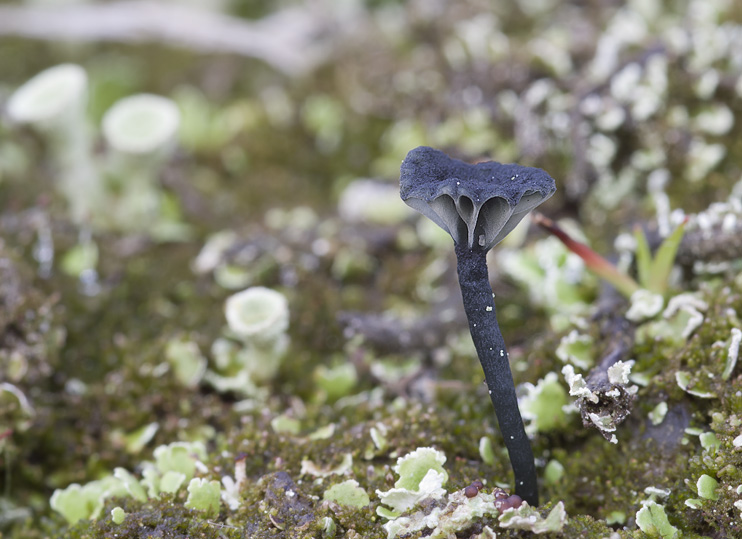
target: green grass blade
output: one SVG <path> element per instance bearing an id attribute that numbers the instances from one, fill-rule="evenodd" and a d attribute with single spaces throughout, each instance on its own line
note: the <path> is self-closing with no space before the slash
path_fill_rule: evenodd
<path id="1" fill-rule="evenodd" d="M 663 294 L 666 292 L 668 278 L 673 267 L 678 248 L 684 234 L 684 230 L 687 218 L 664 240 L 658 249 L 651 265 L 651 269 L 647 288 L 653 292 Z"/>
<path id="2" fill-rule="evenodd" d="M 641 228 L 637 226 L 634 230 L 634 235 L 636 242 L 636 254 L 635 252 L 637 271 L 637 277 L 640 284 L 643 288 L 648 289 L 651 278 L 652 266 L 652 258 L 649 246 L 647 241 L 646 236 Z"/>

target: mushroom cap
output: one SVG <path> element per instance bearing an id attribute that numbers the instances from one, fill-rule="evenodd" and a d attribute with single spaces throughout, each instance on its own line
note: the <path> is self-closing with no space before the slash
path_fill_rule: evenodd
<path id="1" fill-rule="evenodd" d="M 403 201 L 433 221 L 450 234 L 457 245 L 467 244 L 470 249 L 477 248 L 487 251 L 502 240 L 520 221 L 527 213 L 550 197 L 556 190 L 554 179 L 541 169 L 512 164 L 503 164 L 492 161 L 472 165 L 450 157 L 436 149 L 421 146 L 410 151 L 401 165 L 400 194 Z"/>

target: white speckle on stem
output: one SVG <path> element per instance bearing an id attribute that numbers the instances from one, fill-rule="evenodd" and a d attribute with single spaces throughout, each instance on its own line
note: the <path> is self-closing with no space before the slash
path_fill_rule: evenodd
<path id="1" fill-rule="evenodd" d="M 733 328 L 731 331 L 730 343 L 728 348 L 726 364 L 721 377 L 725 380 L 729 379 L 736 366 L 738 360 L 740 344 L 742 343 L 742 331 L 738 328 Z"/>

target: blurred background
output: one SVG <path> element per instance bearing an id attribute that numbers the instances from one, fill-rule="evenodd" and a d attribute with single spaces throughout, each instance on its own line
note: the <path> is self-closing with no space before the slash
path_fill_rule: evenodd
<path id="1" fill-rule="evenodd" d="M 465 161 L 494 160 L 544 168 L 556 180 L 558 191 L 540 210 L 629 272 L 636 247 L 634 227 L 642 228 L 654 248 L 688 217 L 685 241 L 669 283 L 673 290 L 697 292 L 716 278 L 738 291 L 742 182 L 742 4 L 733 0 L 459 0 L 215 0 L 123 1 L 28 0 L 0 3 L 0 374 L 0 510 L 0 527 L 15 537 L 44 537 L 75 521 L 77 513 L 48 507 L 53 491 L 107 477 L 116 465 L 138 471 L 154 447 L 179 441 L 209 444 L 212 465 L 232 472 L 234 452 L 250 449 L 249 478 L 285 469 L 298 477 L 301 456 L 287 451 L 286 441 L 332 423 L 366 433 L 376 421 L 385 422 L 389 443 L 357 446 L 348 432 L 300 446 L 307 457 L 353 452 L 357 477 L 364 477 L 364 453 L 379 469 L 365 479 L 368 492 L 383 487 L 390 466 L 375 461 L 435 442 L 460 458 L 449 473 L 456 488 L 486 473 L 507 478 L 509 467 L 501 455 L 480 473 L 481 432 L 498 437 L 460 305 L 450 238 L 398 200 L 399 164 L 410 149 L 427 144 Z M 600 353 L 592 317 L 602 286 L 579 258 L 526 220 L 491 256 L 491 274 L 516 379 L 535 400 L 548 382 L 557 388 L 557 411 L 569 402 L 567 385 L 553 376 L 567 362 L 587 373 Z M 606 456 L 601 434 L 581 430 L 574 409 L 539 423 L 535 406 L 529 419 L 541 472 L 559 451 L 566 477 L 544 485 L 547 495 L 565 498 L 570 512 L 631 526 L 647 477 L 596 493 L 568 471 L 583 464 L 600 487 L 611 479 L 601 462 L 632 458 L 629 450 Z M 226 299 L 255 286 L 280 292 L 248 309 L 264 312 L 277 331 L 268 344 L 238 330 L 225 313 Z M 734 518 L 708 508 L 693 530 L 733 529 Z M 708 344 L 725 340 L 738 321 L 730 316 L 707 336 Z M 644 399 L 654 406 L 672 389 L 650 386 Z M 664 329 L 669 358 L 683 344 Z M 603 459 L 569 461 L 578 447 Z M 678 498 L 674 519 L 691 518 Z M 648 358 L 643 366 L 653 376 L 663 369 Z M 685 429 L 695 407 L 679 411 Z M 643 444 L 639 425 L 625 436 Z M 441 417 L 417 417 L 431 405 Z M 669 481 L 683 486 L 681 466 Z M 43 514 L 46 528 L 28 524 Z"/>

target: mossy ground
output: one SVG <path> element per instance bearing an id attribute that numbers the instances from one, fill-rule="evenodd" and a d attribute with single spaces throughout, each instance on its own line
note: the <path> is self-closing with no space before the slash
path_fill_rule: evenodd
<path id="1" fill-rule="evenodd" d="M 432 446 L 445 452 L 449 492 L 478 480 L 509 486 L 513 479 L 476 358 L 472 353 L 457 294 L 452 253 L 417 242 L 416 220 L 383 226 L 343 222 L 335 210 L 340 191 L 354 178 L 373 176 L 394 183 L 403 153 L 419 144 L 433 144 L 470 160 L 483 156 L 542 167 L 557 179 L 559 191 L 543 212 L 579 220 L 593 247 L 608 254 L 618 233 L 655 219 L 655 205 L 637 154 L 662 149 L 673 180 L 666 186 L 671 207 L 696 212 L 728 197 L 741 172 L 742 99 L 734 85 L 741 69 L 721 56 L 698 68 L 694 53 L 665 46 L 669 84 L 659 110 L 647 120 L 631 119 L 633 103 L 620 103 L 629 119 L 613 132 L 601 132 L 617 146 L 607 166 L 584 151 L 590 135 L 600 131 L 579 106 L 590 93 L 611 101 L 610 80 L 593 84 L 588 72 L 598 41 L 620 9 L 616 5 L 556 6 L 548 13 L 527 10 L 531 2 L 511 2 L 506 9 L 471 0 L 431 13 L 414 3 L 370 2 L 356 36 L 341 35 L 344 44 L 315 71 L 293 80 L 253 60 L 186 53 L 159 46 L 67 47 L 1 38 L 0 57 L 11 58 L 0 91 L 0 101 L 39 69 L 64 61 L 78 61 L 92 74 L 90 121 L 96 121 L 117 98 L 141 90 L 175 96 L 186 87 L 198 89 L 191 113 L 202 119 L 161 173 L 161 190 L 173 198 L 192 234 L 186 241 L 161 243 L 125 232 L 95 230 L 100 291 L 91 297 L 81 293 L 78 280 L 61 272 L 59 259 L 78 242 L 78 231 L 54 187 L 55 177 L 43 136 L 0 124 L 0 380 L 20 388 L 34 408 L 28 415 L 12 399 L 0 400 L 0 536 L 17 539 L 122 537 L 222 538 L 327 537 L 325 517 L 337 523 L 336 537 L 385 538 L 375 492 L 393 487 L 395 459 L 419 447 Z M 563 530 L 543 537 L 646 537 L 634 522 L 636 513 L 656 488 L 670 492 L 657 499 L 683 537 L 742 537 L 738 488 L 742 483 L 742 451 L 731 442 L 742 433 L 742 378 L 738 368 L 725 380 L 726 344 L 742 310 L 742 285 L 737 264 L 714 276 L 685 272 L 670 293 L 695 292 L 709 305 L 701 326 L 682 344 L 652 339 L 636 343 L 629 355 L 649 382 L 639 390 L 631 416 L 619 427 L 615 446 L 570 414 L 567 423 L 532 439 L 540 473 L 554 459 L 565 467 L 559 480 L 542 484 L 543 512 L 562 500 L 570 517 Z M 196 275 L 190 265 L 211 233 L 231 228 L 239 239 L 224 259 L 253 283 L 280 289 L 289 298 L 291 349 L 264 401 L 219 393 L 205 384 L 185 388 L 165 365 L 164 350 L 169 340 L 185 335 L 206 354 L 224 326 L 223 301 L 230 294 L 211 273 Z M 69 525 L 47 505 L 54 489 L 98 479 L 120 466 L 137 474 L 156 446 L 181 440 L 203 440 L 208 454 L 201 476 L 212 479 L 235 475 L 235 457 L 245 454 L 247 480 L 240 507 L 209 519 L 185 507 L 186 491 L 145 502 L 127 498 L 108 499 L 100 519 Z M 550 307 L 531 304 L 531 295 L 495 263 L 492 270 L 501 326 L 510 350 L 516 383 L 535 382 L 564 365 L 554 354 L 564 333 L 549 326 Z M 341 311 L 390 312 L 406 321 L 453 306 L 455 328 L 434 347 L 388 352 L 362 340 L 349 340 L 338 320 Z M 319 366 L 353 363 L 360 379 L 344 398 L 328 400 L 317 380 Z M 726 105 L 736 122 L 725 134 L 704 133 L 675 119 L 680 106 L 691 119 L 710 105 Z M 697 182 L 686 178 L 691 138 L 725 146 L 727 154 Z M 360 510 L 321 501 L 327 487 L 353 477 L 371 497 L 371 505 Z M 646 60 L 663 28 L 621 48 L 619 66 Z M 35 247 L 44 226 L 51 231 L 56 257 L 49 275 L 41 274 Z M 666 26 L 695 29 L 682 15 L 695 2 L 659 2 Z M 354 462 L 345 475 L 317 478 L 301 472 L 303 459 L 329 469 L 349 454 Z M 310 207 L 315 221 L 276 227 L 270 210 Z M 742 12 L 734 5 L 722 7 L 706 30 L 740 26 Z M 703 473 L 718 480 L 717 497 L 688 507 Z M 126 435 L 155 421 L 159 429 L 143 448 L 127 449 Z M 676 372 L 685 370 L 715 398 L 699 398 L 678 387 Z M 500 537 L 528 537 L 530 533 L 496 528 L 497 521 L 484 519 L 460 535 L 469 538 L 490 525 Z M 692 89 L 709 69 L 720 73 L 718 89 L 707 98 Z M 535 105 L 522 97 L 540 79 L 554 83 L 551 95 Z M 394 380 L 377 374 L 380 361 L 392 366 L 409 361 L 411 375 Z M 301 421 L 299 434 L 276 432 L 270 422 L 282 413 Z M 566 71 L 535 43 L 539 37 L 569 56 L 572 64 Z M 222 139 L 198 134 L 221 132 L 216 117 L 227 110 L 239 126 Z M 495 462 L 485 465 L 478 449 L 483 435 L 494 442 Z M 285 116 L 270 116 L 270 92 L 286 97 Z M 686 428 L 715 433 L 718 444 L 708 449 Z M 662 401 L 669 405 L 665 420 L 655 426 L 647 415 Z M 592 335 L 600 352 L 599 323 L 588 318 L 581 332 Z M 578 282 L 582 298 L 598 298 L 594 282 Z M 123 524 L 114 524 L 109 511 L 118 505 L 128 512 Z M 268 9 L 261 3 L 242 2 L 242 15 Z M 375 445 L 370 429 L 384 429 L 385 447 Z M 628 188 L 616 178 L 628 167 L 635 176 Z M 335 432 L 323 439 L 311 435 L 331 423 Z M 425 299 L 418 286 L 423 279 L 436 293 Z M 620 190 L 616 204 L 605 203 L 606 191 Z M 572 123 L 566 134 L 558 129 L 564 112 Z M 440 276 L 431 280 L 430 267 L 442 263 Z M 225 80 L 211 84 L 216 69 Z M 544 238 L 532 231 L 528 243 Z M 562 32 L 548 33 L 553 22 Z"/>

